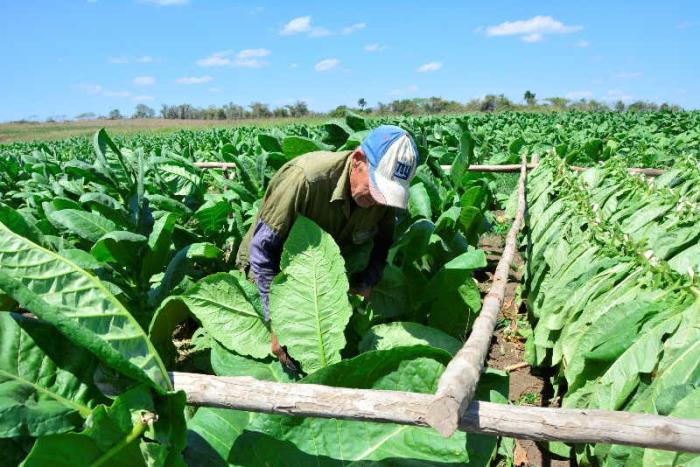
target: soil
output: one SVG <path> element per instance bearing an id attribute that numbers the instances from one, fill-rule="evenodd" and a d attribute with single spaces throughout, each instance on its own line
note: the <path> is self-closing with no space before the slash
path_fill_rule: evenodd
<path id="1" fill-rule="evenodd" d="M 505 294 L 504 303 L 499 316 L 499 324 L 493 338 L 487 362 L 488 367 L 508 371 L 510 376 L 509 399 L 512 404 L 557 407 L 558 400 L 551 400 L 552 388 L 542 375 L 534 374 L 531 367 L 526 365 L 524 358 L 524 344 L 526 339 L 519 333 L 528 329 L 526 304 L 521 301 L 519 287 L 524 265 L 522 257 L 516 252 Z M 516 440 L 513 456 L 515 466 L 542 466 L 563 467 L 575 465 L 574 461 L 556 459 L 545 448 L 530 440 Z M 490 289 L 492 275 L 503 249 L 504 237 L 499 235 L 482 235 L 479 246 L 487 253 L 488 269 L 477 280 L 482 291 L 486 292 Z"/>

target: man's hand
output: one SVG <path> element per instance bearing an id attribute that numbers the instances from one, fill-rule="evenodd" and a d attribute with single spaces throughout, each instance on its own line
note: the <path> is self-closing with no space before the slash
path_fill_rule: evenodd
<path id="1" fill-rule="evenodd" d="M 350 289 L 350 293 L 364 297 L 366 299 L 368 299 L 371 293 L 372 288 L 368 286 L 360 286 L 356 287 L 351 287 Z"/>
<path id="2" fill-rule="evenodd" d="M 285 346 L 280 346 L 279 342 L 273 330 L 271 333 L 271 348 L 272 352 L 278 359 L 281 364 L 285 370 L 291 372 L 295 376 L 299 375 L 300 370 L 298 365 L 288 354 Z"/>

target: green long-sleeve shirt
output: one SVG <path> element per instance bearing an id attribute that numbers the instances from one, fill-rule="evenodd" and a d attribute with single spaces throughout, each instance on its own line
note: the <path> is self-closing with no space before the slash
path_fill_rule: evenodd
<path id="1" fill-rule="evenodd" d="M 336 152 L 319 151 L 306 154 L 296 158 L 282 166 L 271 180 L 256 218 L 243 240 L 237 255 L 237 265 L 244 269 L 250 264 L 250 245 L 257 226 L 260 220 L 284 240 L 299 213 L 315 222 L 333 237 L 345 255 L 354 247 L 374 239 L 372 258 L 380 260 L 382 265 L 392 241 L 395 213 L 393 208 L 377 205 L 367 208 L 358 207 L 351 196 L 349 176 L 351 163 L 350 151 Z"/>

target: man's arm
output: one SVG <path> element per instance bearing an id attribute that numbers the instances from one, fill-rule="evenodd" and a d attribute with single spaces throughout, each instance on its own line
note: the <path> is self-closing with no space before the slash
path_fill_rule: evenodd
<path id="1" fill-rule="evenodd" d="M 283 244 L 299 212 L 303 212 L 308 192 L 308 184 L 300 168 L 289 166 L 279 171 L 270 182 L 261 207 L 249 250 L 249 263 L 255 277 L 257 286 L 261 297 L 265 319 L 270 320 L 269 301 L 269 291 L 272 280 L 279 271 L 279 265 Z"/>
<path id="2" fill-rule="evenodd" d="M 270 227 L 261 220 L 258 220 L 251 243 L 249 253 L 249 260 L 261 298 L 265 320 L 269 321 L 270 317 L 269 310 L 269 295 L 270 285 L 275 276 L 279 271 L 279 266 L 282 248 L 284 239 L 279 235 Z"/>

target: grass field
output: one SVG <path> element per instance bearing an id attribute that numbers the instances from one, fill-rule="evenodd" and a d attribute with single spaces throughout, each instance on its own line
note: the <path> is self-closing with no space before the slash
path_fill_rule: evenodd
<path id="1" fill-rule="evenodd" d="M 153 134 L 173 132 L 182 129 L 224 128 L 244 126 L 274 126 L 292 123 L 305 124 L 317 124 L 328 120 L 328 116 L 316 116 L 318 117 L 245 119 L 239 120 L 181 120 L 147 119 L 124 119 L 116 120 L 106 119 L 60 122 L 29 122 L 0 124 L 0 143 L 7 143 L 19 141 L 54 140 L 77 136 L 89 136 L 101 128 L 107 128 L 110 134 L 116 135 L 145 134 Z"/>

